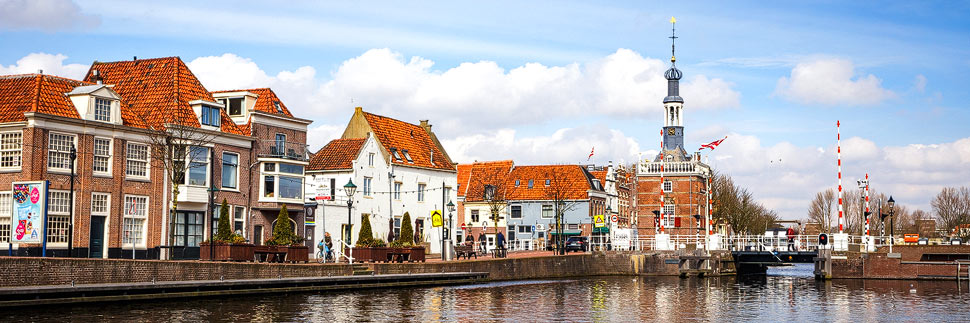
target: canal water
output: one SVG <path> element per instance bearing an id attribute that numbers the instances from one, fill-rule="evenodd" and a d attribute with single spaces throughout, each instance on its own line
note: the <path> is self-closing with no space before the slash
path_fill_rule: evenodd
<path id="1" fill-rule="evenodd" d="M 121 321 L 133 322 L 180 321 L 339 322 L 364 321 L 452 321 L 471 322 L 598 321 L 621 322 L 654 321 L 746 321 L 768 322 L 783 321 L 829 322 L 834 321 L 905 321 L 909 322 L 970 321 L 970 283 L 950 281 L 879 281 L 845 280 L 818 282 L 812 278 L 811 264 L 771 268 L 766 276 L 747 278 L 726 277 L 714 278 L 640 277 L 594 277 L 574 279 L 517 281 L 458 286 L 254 296 L 68 306 L 8 309 L 0 309 L 0 322 L 23 321 L 74 321 L 78 322 Z"/>

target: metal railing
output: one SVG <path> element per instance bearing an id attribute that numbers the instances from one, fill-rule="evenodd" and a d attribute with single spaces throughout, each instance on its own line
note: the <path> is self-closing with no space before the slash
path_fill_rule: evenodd
<path id="1" fill-rule="evenodd" d="M 354 259 L 353 256 L 353 246 L 345 243 L 342 239 L 336 239 L 338 247 L 333 250 L 334 254 L 334 261 L 339 262 L 341 257 L 347 259 L 349 264 L 353 264 Z M 349 251 L 349 255 L 344 253 L 345 246 Z"/>
<path id="2" fill-rule="evenodd" d="M 787 235 L 777 236 L 753 235 L 713 236 L 709 242 L 706 235 L 669 235 L 669 250 L 698 249 L 706 249 L 709 244 L 715 248 L 710 250 L 743 251 L 813 251 L 819 249 L 831 249 L 834 245 L 834 238 L 830 234 L 828 244 L 824 246 L 820 244 L 818 235 L 794 235 L 790 245 Z M 874 251 L 880 247 L 889 246 L 889 236 L 869 236 L 870 244 L 866 242 L 867 237 L 849 235 L 847 243 L 849 251 Z M 634 237 L 631 243 L 631 249 L 640 251 L 657 250 L 657 240 L 655 235 L 642 235 Z M 871 249 L 866 247 L 871 245 Z"/>
<path id="3" fill-rule="evenodd" d="M 270 140 L 257 140 L 257 153 L 259 157 L 265 157 L 280 158 L 305 161 L 306 159 L 306 143 L 284 141 Z"/>

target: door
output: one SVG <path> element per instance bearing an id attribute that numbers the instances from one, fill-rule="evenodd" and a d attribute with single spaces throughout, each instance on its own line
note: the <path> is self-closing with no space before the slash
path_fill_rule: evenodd
<path id="1" fill-rule="evenodd" d="M 102 216 L 92 216 L 91 221 L 89 249 L 89 258 L 103 258 L 104 254 L 103 252 L 104 248 L 104 226 L 106 217 Z"/>
<path id="2" fill-rule="evenodd" d="M 173 234 L 173 259 L 199 259 L 199 243 L 203 241 L 204 227 L 203 229 L 205 212 L 194 212 L 178 211 L 172 220 Z"/>
<path id="3" fill-rule="evenodd" d="M 261 225 L 255 225 L 253 231 L 253 243 L 256 245 L 262 245 L 263 239 L 263 226 Z"/>

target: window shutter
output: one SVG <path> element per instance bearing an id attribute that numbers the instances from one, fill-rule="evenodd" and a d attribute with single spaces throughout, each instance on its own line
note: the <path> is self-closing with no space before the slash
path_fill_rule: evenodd
<path id="1" fill-rule="evenodd" d="M 678 217 L 673 218 L 675 219 L 675 227 L 680 227 L 681 225 L 681 219 L 682 218 Z"/>

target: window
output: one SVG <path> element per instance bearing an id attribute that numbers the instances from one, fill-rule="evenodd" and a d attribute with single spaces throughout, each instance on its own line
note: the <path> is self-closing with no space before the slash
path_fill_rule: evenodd
<path id="1" fill-rule="evenodd" d="M 521 210 L 521 205 L 513 205 L 509 208 L 511 209 L 510 214 L 511 212 L 510 218 L 520 218 L 522 217 Z"/>
<path id="2" fill-rule="evenodd" d="M 145 245 L 144 237 L 145 225 L 147 217 L 148 196 L 125 196 L 125 200 L 123 226 L 123 244 L 133 245 Z"/>
<path id="3" fill-rule="evenodd" d="M 4 132 L 0 133 L 0 168 L 21 168 L 22 143 L 22 131 L 17 131 L 15 132 Z"/>
<path id="4" fill-rule="evenodd" d="M 268 163 L 264 165 L 263 178 L 263 196 L 268 198 L 275 197 L 286 199 L 292 199 L 303 200 L 303 175 L 304 167 L 300 165 L 280 163 L 278 169 L 275 163 Z M 298 176 L 287 176 L 287 174 L 292 174 Z"/>
<path id="5" fill-rule="evenodd" d="M 369 153 L 368 156 L 368 165 L 372 167 L 374 166 L 374 160 L 375 154 L 373 153 Z"/>
<path id="6" fill-rule="evenodd" d="M 235 206 L 233 212 L 233 222 L 234 232 L 243 236 L 245 232 L 245 207 L 241 206 Z"/>
<path id="7" fill-rule="evenodd" d="M 263 196 L 266 197 L 275 197 L 275 181 L 276 177 L 274 176 L 265 176 L 263 186 L 264 184 L 264 192 Z"/>
<path id="8" fill-rule="evenodd" d="M 70 191 L 49 191 L 47 233 L 47 243 L 68 243 L 68 230 L 70 218 L 69 210 L 70 206 Z"/>
<path id="9" fill-rule="evenodd" d="M 449 201 L 451 200 L 450 196 L 451 192 L 451 188 L 449 187 L 444 187 L 443 190 L 444 195 Z"/>
<path id="10" fill-rule="evenodd" d="M 675 215 L 676 217 L 675 209 L 676 211 L 675 205 L 669 204 L 664 205 L 664 216 L 665 220 L 663 226 L 663 227 L 667 228 L 671 228 L 675 227 Z"/>
<path id="11" fill-rule="evenodd" d="M 416 199 L 420 202 L 423 202 L 424 200 L 424 192 L 426 185 L 424 184 L 418 184 L 418 190 L 417 195 L 418 193 L 418 199 Z"/>
<path id="12" fill-rule="evenodd" d="M 516 239 L 515 238 L 516 226 L 514 225 L 509 225 L 507 229 L 507 236 L 506 234 L 507 239 L 512 240 Z"/>
<path id="13" fill-rule="evenodd" d="M 279 101 L 274 101 L 274 106 L 275 108 L 278 113 L 283 113 L 283 111 L 281 105 Z"/>
<path id="14" fill-rule="evenodd" d="M 223 103 L 226 107 L 227 114 L 231 116 L 242 116 L 243 114 L 242 112 L 243 98 L 239 97 L 241 98 L 236 98 L 220 99 L 219 102 Z"/>
<path id="15" fill-rule="evenodd" d="M 409 151 L 406 149 L 402 149 L 402 152 L 405 158 L 409 163 L 413 163 L 413 160 L 409 154 Z"/>
<path id="16" fill-rule="evenodd" d="M 194 146 L 189 149 L 188 185 L 207 186 L 208 177 L 209 155 L 209 148 Z"/>
<path id="17" fill-rule="evenodd" d="M 93 144 L 93 171 L 97 173 L 110 174 L 111 147 L 111 139 L 107 138 L 99 138 L 95 137 Z"/>
<path id="18" fill-rule="evenodd" d="M 218 108 L 206 105 L 201 105 L 201 124 L 209 126 L 218 127 L 220 126 L 221 117 L 220 110 Z"/>
<path id="19" fill-rule="evenodd" d="M 515 187 L 518 187 L 520 184 L 520 180 L 516 179 L 514 183 Z"/>
<path id="20" fill-rule="evenodd" d="M 471 210 L 471 221 L 474 222 L 479 222 L 479 210 Z"/>
<path id="21" fill-rule="evenodd" d="M 111 122 L 111 102 L 107 99 L 99 98 L 95 98 L 95 106 L 94 113 L 95 121 Z"/>
<path id="22" fill-rule="evenodd" d="M 280 198 L 295 199 L 303 199 L 302 194 L 303 178 L 299 177 L 279 176 L 279 184 Z"/>
<path id="23" fill-rule="evenodd" d="M 134 143 L 128 143 L 127 148 L 126 175 L 134 177 L 148 178 L 148 163 L 149 153 L 147 145 Z"/>
<path id="24" fill-rule="evenodd" d="M 48 168 L 52 170 L 59 170 L 70 171 L 71 158 L 70 153 L 72 147 L 75 147 L 75 136 L 71 135 L 56 133 L 50 133 L 48 148 Z"/>
<path id="25" fill-rule="evenodd" d="M 531 178 L 528 182 L 528 188 L 533 188 L 533 181 Z"/>
<path id="26" fill-rule="evenodd" d="M 546 187 L 550 186 L 551 182 L 551 180 L 550 179 L 546 179 L 545 182 L 545 186 L 548 186 Z"/>
<path id="27" fill-rule="evenodd" d="M 331 178 L 330 181 L 330 199 L 331 201 L 335 200 L 336 184 L 336 180 L 335 178 Z M 398 197 L 399 199 L 399 194 Z"/>
<path id="28" fill-rule="evenodd" d="M 401 189 L 402 183 L 400 182 L 396 182 L 394 183 L 394 187 L 393 198 L 396 200 L 400 200 L 401 198 Z"/>
<path id="29" fill-rule="evenodd" d="M 400 237 L 401 231 L 402 222 L 402 218 L 400 217 L 394 217 L 394 221 L 393 226 L 394 224 L 393 230 L 395 238 L 396 237 Z"/>
<path id="30" fill-rule="evenodd" d="M 279 163 L 280 168 L 279 172 L 285 173 L 301 175 L 303 175 L 303 173 L 304 169 L 302 165 L 289 164 L 285 164 L 281 163 L 280 165 Z"/>
<path id="31" fill-rule="evenodd" d="M 12 194 L 9 190 L 5 192 L 0 192 L 0 242 L 6 243 L 9 242 L 11 226 L 12 204 Z"/>
<path id="32" fill-rule="evenodd" d="M 665 181 L 663 184 L 663 191 L 666 192 L 672 192 L 672 182 L 670 181 Z"/>
<path id="33" fill-rule="evenodd" d="M 518 232 L 521 233 L 527 233 L 531 234 L 533 232 L 532 230 L 532 226 L 526 225 L 521 225 L 523 226 L 518 226 Z"/>
<path id="34" fill-rule="evenodd" d="M 275 154 L 277 155 L 281 155 L 285 153 L 286 134 L 278 133 L 275 136 Z"/>
<path id="35" fill-rule="evenodd" d="M 568 224 L 567 227 L 568 230 L 578 230 L 579 228 L 579 224 Z"/>
<path id="36" fill-rule="evenodd" d="M 267 172 L 275 172 L 276 170 L 276 164 L 274 163 L 268 163 L 264 164 L 264 171 Z"/>
<path id="37" fill-rule="evenodd" d="M 372 178 L 370 177 L 364 177 L 363 186 L 363 195 L 366 196 L 371 196 L 372 182 Z"/>
<path id="38" fill-rule="evenodd" d="M 91 214 L 96 215 L 107 216 L 109 212 L 110 200 L 110 194 L 106 193 L 100 193 L 96 192 L 92 193 L 91 208 Z"/>
<path id="39" fill-rule="evenodd" d="M 554 212 L 553 205 L 542 205 L 542 209 L 541 216 L 543 218 L 553 218 L 554 216 Z"/>
<path id="40" fill-rule="evenodd" d="M 224 152 L 222 155 L 222 188 L 229 188 L 233 189 L 237 188 L 238 166 L 239 154 Z"/>
<path id="41" fill-rule="evenodd" d="M 397 149 L 398 148 L 391 148 L 391 151 L 393 156 L 396 161 L 402 161 L 401 157 Z"/>

